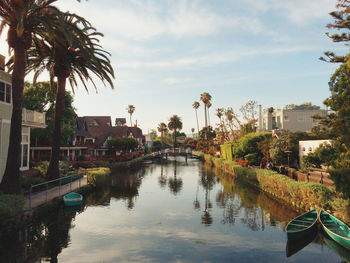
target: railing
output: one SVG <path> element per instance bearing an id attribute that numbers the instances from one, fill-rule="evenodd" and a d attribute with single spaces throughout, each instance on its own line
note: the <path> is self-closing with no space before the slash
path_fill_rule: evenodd
<path id="1" fill-rule="evenodd" d="M 23 108 L 22 111 L 22 122 L 28 124 L 32 124 L 36 125 L 45 126 L 45 113 L 42 113 L 30 110 Z"/>
<path id="2" fill-rule="evenodd" d="M 45 193 L 45 199 L 46 197 L 45 203 L 48 202 L 48 197 L 49 189 L 51 190 L 52 188 L 57 187 L 58 187 L 58 197 L 62 196 L 61 195 L 61 188 L 69 183 L 70 191 L 72 190 L 72 183 L 76 181 L 77 180 L 79 180 L 79 189 L 81 186 L 81 181 L 84 176 L 84 173 L 77 173 L 79 174 L 75 174 L 57 179 L 52 180 L 42 183 L 34 185 L 31 185 L 29 189 L 29 209 L 33 208 L 32 207 L 32 201 L 33 193 L 35 192 L 42 193 L 44 189 Z M 50 187 L 51 184 L 51 188 Z"/>

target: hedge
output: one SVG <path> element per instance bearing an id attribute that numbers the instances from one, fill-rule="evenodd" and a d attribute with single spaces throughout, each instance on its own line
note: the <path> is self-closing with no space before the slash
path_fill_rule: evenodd
<path id="1" fill-rule="evenodd" d="M 207 165 L 212 166 L 219 170 L 236 178 L 241 179 L 259 188 L 265 192 L 298 208 L 305 210 L 314 209 L 314 208 L 323 209 L 333 212 L 335 216 L 349 223 L 350 221 L 350 199 L 342 198 L 335 190 L 327 188 L 326 186 L 316 183 L 298 182 L 286 176 L 270 170 L 241 167 L 238 163 L 232 161 L 228 161 L 221 158 L 217 158 L 209 155 L 205 155 L 204 159 Z"/>

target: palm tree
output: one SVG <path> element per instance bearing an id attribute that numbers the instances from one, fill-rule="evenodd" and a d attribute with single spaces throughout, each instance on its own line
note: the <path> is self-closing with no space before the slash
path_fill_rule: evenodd
<path id="1" fill-rule="evenodd" d="M 211 99 L 211 95 L 209 93 L 205 92 L 201 94 L 200 99 L 203 103 L 204 104 L 205 118 L 205 129 L 208 125 L 207 116 L 207 109 L 209 102 L 210 104 Z"/>
<path id="2" fill-rule="evenodd" d="M 192 104 L 192 106 L 195 110 L 196 117 L 197 123 L 197 131 L 199 135 L 199 126 L 198 117 L 197 110 L 200 106 L 200 103 L 196 101 Z"/>
<path id="3" fill-rule="evenodd" d="M 180 117 L 176 115 L 173 115 L 169 120 L 168 126 L 169 130 L 171 130 L 173 131 L 174 141 L 174 150 L 175 152 L 176 142 L 176 132 L 177 130 L 181 130 L 183 125 Z"/>
<path id="4" fill-rule="evenodd" d="M 10 130 L 10 139 L 5 172 L 0 187 L 1 191 L 5 193 L 20 193 L 19 173 L 21 148 L 20 149 L 21 141 L 22 109 L 25 71 L 27 51 L 31 46 L 32 40 L 37 38 L 44 34 L 52 34 L 52 22 L 57 21 L 59 10 L 51 4 L 57 0 L 29 0 L 25 1 L 21 0 L 14 1 L 4 0 L 0 0 L 0 35 L 4 28 L 8 27 L 7 41 L 10 48 L 13 52 L 12 89 L 12 99 L 13 105 Z M 65 30 L 61 26 L 60 30 Z"/>
<path id="5" fill-rule="evenodd" d="M 163 137 L 165 132 L 167 132 L 168 129 L 166 124 L 162 122 L 162 123 L 159 124 L 157 129 L 159 129 L 157 130 L 161 133 L 161 137 L 162 149 L 163 147 L 163 143 L 164 145 L 163 141 Z"/>
<path id="6" fill-rule="evenodd" d="M 195 128 L 191 128 L 192 136 L 194 139 L 194 134 Z"/>
<path id="7" fill-rule="evenodd" d="M 212 105 L 210 101 L 209 101 L 207 105 L 207 110 L 208 108 L 207 112 L 208 116 L 208 123 L 210 127 L 210 118 L 209 109 Z"/>
<path id="8" fill-rule="evenodd" d="M 34 81 L 46 68 L 50 73 L 52 83 L 54 77 L 57 77 L 57 83 L 55 111 L 54 131 L 51 155 L 48 173 L 49 177 L 54 178 L 59 178 L 59 156 L 61 137 L 61 123 L 64 106 L 64 98 L 67 78 L 73 90 L 78 86 L 77 82 L 78 78 L 87 90 L 86 82 L 90 80 L 94 87 L 96 88 L 92 75 L 96 76 L 105 84 L 106 81 L 113 89 L 113 84 L 114 72 L 108 57 L 109 53 L 100 48 L 98 37 L 103 35 L 95 30 L 88 21 L 83 18 L 73 14 L 65 13 L 59 23 L 64 24 L 70 35 L 68 40 L 65 34 L 57 30 L 56 24 L 54 24 L 54 37 L 47 35 L 45 39 L 34 40 L 34 45 L 28 52 L 28 71 L 34 70 Z"/>
<path id="9" fill-rule="evenodd" d="M 132 128 L 132 114 L 133 114 L 135 110 L 135 106 L 131 105 L 128 105 L 128 107 L 126 109 L 130 115 L 130 124 Z"/>

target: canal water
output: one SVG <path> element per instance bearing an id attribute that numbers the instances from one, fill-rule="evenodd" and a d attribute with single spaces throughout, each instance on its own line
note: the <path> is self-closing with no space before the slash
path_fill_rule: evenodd
<path id="1" fill-rule="evenodd" d="M 98 262 L 171 262 L 177 263 L 194 262 L 345 262 L 350 259 L 349 252 L 319 235 L 308 245 L 306 240 L 297 244 L 288 244 L 284 227 L 297 213 L 289 207 L 273 200 L 268 196 L 251 187 L 222 175 L 216 175 L 194 159 L 187 162 L 178 157 L 177 162 L 171 161 L 167 164 L 150 164 L 134 172 L 126 172 L 112 175 L 108 183 L 86 196 L 84 208 L 79 211 L 59 207 L 43 218 L 39 218 L 26 227 L 0 236 L 0 262 L 70 262 L 75 263 Z"/>

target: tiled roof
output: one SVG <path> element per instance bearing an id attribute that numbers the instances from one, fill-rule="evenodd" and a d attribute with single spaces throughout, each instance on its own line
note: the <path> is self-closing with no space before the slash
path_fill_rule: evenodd
<path id="1" fill-rule="evenodd" d="M 105 141 L 108 137 L 126 137 L 132 134 L 134 138 L 142 138 L 142 131 L 139 127 L 116 126 L 111 126 L 111 116 L 85 116 L 83 117 L 77 117 L 77 122 L 78 128 L 76 128 L 76 135 L 80 136 L 84 136 L 88 137 L 95 138 L 95 143 L 102 146 Z M 84 121 L 86 124 L 87 131 L 83 129 L 84 125 Z"/>

